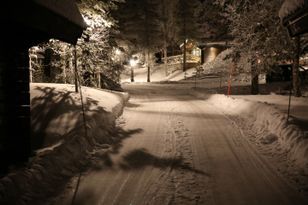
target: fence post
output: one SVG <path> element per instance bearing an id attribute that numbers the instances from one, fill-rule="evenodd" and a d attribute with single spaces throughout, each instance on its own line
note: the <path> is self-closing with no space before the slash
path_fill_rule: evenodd
<path id="1" fill-rule="evenodd" d="M 74 62 L 75 60 L 74 66 L 74 70 L 75 76 L 74 74 L 75 80 L 74 78 L 75 84 L 75 91 L 76 93 L 80 92 L 78 90 L 78 72 L 77 74 L 78 70 L 77 68 L 78 64 L 77 55 L 77 51 L 76 47 L 77 47 L 75 44 L 74 49 Z"/>

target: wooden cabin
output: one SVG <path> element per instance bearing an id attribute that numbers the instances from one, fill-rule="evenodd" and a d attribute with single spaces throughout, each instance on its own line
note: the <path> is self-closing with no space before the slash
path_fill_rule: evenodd
<path id="1" fill-rule="evenodd" d="M 0 14 L 2 22 L 2 27 L 0 35 L 0 111 L 0 151 L 1 165 L 0 170 L 3 175 L 10 165 L 17 165 L 27 161 L 31 153 L 30 126 L 30 104 L 29 81 L 30 77 L 28 48 L 50 39 L 55 38 L 70 43 L 75 44 L 82 33 L 86 26 L 82 17 L 74 0 L 28 0 L 26 1 L 9 1 L 2 5 L 0 9 Z"/>

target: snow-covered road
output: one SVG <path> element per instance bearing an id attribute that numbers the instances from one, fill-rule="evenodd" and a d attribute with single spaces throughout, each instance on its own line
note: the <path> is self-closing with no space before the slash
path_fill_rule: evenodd
<path id="1" fill-rule="evenodd" d="M 131 205 L 161 205 L 220 204 L 237 205 L 242 204 L 271 205 L 275 204 L 284 205 L 295 205 L 306 204 L 298 193 L 279 177 L 269 163 L 257 153 L 231 121 L 212 105 L 203 100 L 199 100 L 189 94 L 189 90 L 182 87 L 174 88 L 170 85 L 151 84 L 147 86 L 141 85 L 127 85 L 123 87 L 132 95 L 122 117 L 117 121 L 125 131 L 122 137 L 122 141 L 113 148 L 113 152 L 107 156 L 95 159 L 95 168 L 82 175 L 74 204 Z M 74 191 L 73 189 L 56 200 L 56 204 L 71 204 Z"/>

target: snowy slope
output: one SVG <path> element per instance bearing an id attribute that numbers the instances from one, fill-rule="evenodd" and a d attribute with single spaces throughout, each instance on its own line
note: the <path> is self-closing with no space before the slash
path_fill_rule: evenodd
<path id="1" fill-rule="evenodd" d="M 97 147 L 107 150 L 112 141 L 117 140 L 112 137 L 112 133 L 115 118 L 121 114 L 125 103 L 128 99 L 128 95 L 124 93 L 112 92 L 82 87 L 86 113 L 86 132 L 83 122 L 80 99 L 79 94 L 75 93 L 73 85 L 51 84 L 31 84 L 31 101 L 33 140 L 32 138 L 33 146 L 39 146 L 44 148 L 36 150 L 36 155 L 29 162 L 26 168 L 19 170 L 12 170 L 10 174 L 0 180 L 0 204 L 36 204 L 46 197 L 60 192 L 69 179 L 80 172 L 80 168 L 84 167 L 88 163 L 88 159 L 94 154 L 93 150 Z"/>

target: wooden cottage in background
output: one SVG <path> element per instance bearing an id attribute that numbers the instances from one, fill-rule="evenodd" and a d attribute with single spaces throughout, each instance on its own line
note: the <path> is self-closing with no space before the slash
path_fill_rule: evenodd
<path id="1" fill-rule="evenodd" d="M 201 49 L 201 64 L 202 64 L 213 61 L 221 52 L 230 47 L 230 44 L 227 42 L 229 41 L 219 41 L 215 42 L 201 43 L 197 46 Z"/>
<path id="2" fill-rule="evenodd" d="M 55 38 L 72 44 L 76 43 L 86 26 L 74 0 L 29 0 L 25 1 L 10 1 L 2 5 L 0 14 L 2 22 L 2 27 L 0 35 L 0 96 L 0 144 L 1 172 L 5 173 L 9 165 L 17 165 L 26 161 L 31 154 L 30 125 L 30 117 L 29 68 L 29 60 L 28 49 L 33 46 L 45 41 L 47 41 L 51 38 Z"/>

